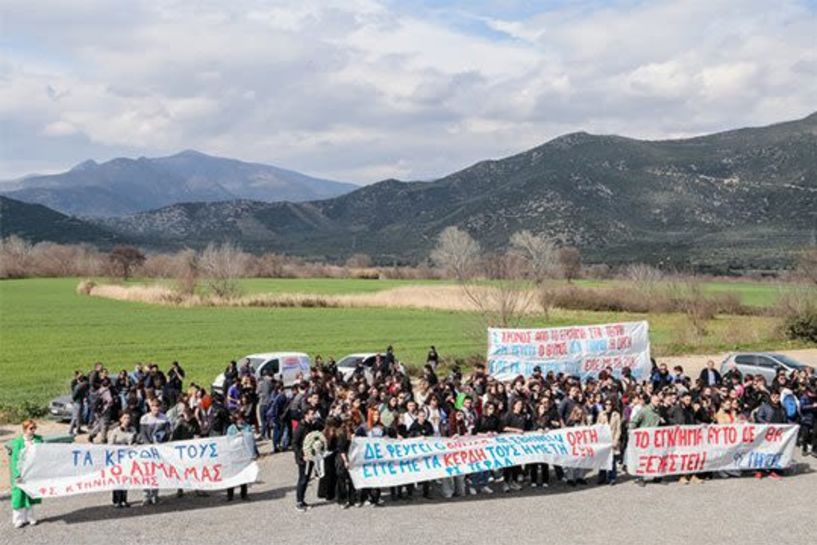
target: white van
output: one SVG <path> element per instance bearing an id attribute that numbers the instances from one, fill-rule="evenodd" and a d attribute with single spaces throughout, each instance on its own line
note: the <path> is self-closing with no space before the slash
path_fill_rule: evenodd
<path id="1" fill-rule="evenodd" d="M 305 353 L 289 352 L 275 352 L 248 355 L 238 361 L 239 368 L 247 359 L 257 380 L 266 375 L 271 375 L 275 380 L 282 381 L 285 388 L 289 388 L 296 384 L 299 373 L 305 378 L 309 377 L 311 364 L 309 356 Z M 218 394 L 225 395 L 224 388 L 224 373 L 219 373 L 212 385 L 212 392 Z"/>

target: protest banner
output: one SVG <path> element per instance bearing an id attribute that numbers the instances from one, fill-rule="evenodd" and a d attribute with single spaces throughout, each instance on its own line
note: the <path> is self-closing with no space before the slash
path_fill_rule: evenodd
<path id="1" fill-rule="evenodd" d="M 662 427 L 631 430 L 625 457 L 628 473 L 639 476 L 662 476 L 717 471 L 740 470 L 760 470 L 785 469 L 791 462 L 799 426 L 788 425 L 740 423 L 725 425 L 702 425 Z"/>
<path id="2" fill-rule="evenodd" d="M 648 378 L 651 367 L 648 322 L 642 321 L 585 326 L 577 326 L 542 329 L 488 329 L 488 343 L 487 366 L 489 374 L 500 380 L 510 380 L 519 375 L 530 376 L 537 365 L 545 373 L 550 371 L 582 377 L 595 376 L 603 369 L 610 366 L 617 376 L 623 367 L 629 367 L 636 379 Z"/>
<path id="3" fill-rule="evenodd" d="M 253 445 L 244 436 L 238 435 L 154 444 L 128 446 L 81 444 L 35 444 L 25 449 L 21 458 L 21 480 L 17 485 L 32 497 L 53 497 L 103 491 L 137 489 L 186 489 L 209 490 L 223 489 L 255 481 L 258 473 Z"/>
<path id="4" fill-rule="evenodd" d="M 532 432 L 521 434 L 484 435 L 453 437 L 399 439 L 354 437 L 349 451 L 349 471 L 356 489 L 400 485 L 532 463 L 546 463 L 570 467 L 592 469 L 610 469 L 612 462 L 612 436 L 608 426 L 597 425 L 562 429 L 545 432 Z"/>

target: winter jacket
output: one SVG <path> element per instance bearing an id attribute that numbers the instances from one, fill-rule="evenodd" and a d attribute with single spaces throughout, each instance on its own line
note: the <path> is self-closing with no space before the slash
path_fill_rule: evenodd
<path id="1" fill-rule="evenodd" d="M 296 463 L 300 465 L 306 463 L 303 450 L 304 439 L 309 433 L 318 429 L 317 423 L 308 423 L 304 420 L 301 420 L 293 433 L 292 445 Z"/>
<path id="2" fill-rule="evenodd" d="M 160 414 L 154 417 L 151 413 L 147 413 L 140 418 L 139 442 L 143 444 L 160 443 L 168 441 L 171 433 L 169 421 L 164 414 Z"/>
<path id="3" fill-rule="evenodd" d="M 662 419 L 658 410 L 651 405 L 645 405 L 630 422 L 630 428 L 635 429 L 653 427 L 659 427 L 662 423 Z"/>
<path id="4" fill-rule="evenodd" d="M 805 427 L 814 427 L 815 423 L 817 420 L 817 397 L 813 397 L 805 394 L 800 397 L 801 425 Z"/>
<path id="5" fill-rule="evenodd" d="M 770 424 L 786 424 L 788 421 L 785 410 L 781 404 L 773 405 L 769 402 L 765 402 L 758 410 L 755 419 L 757 423 Z"/>
<path id="6" fill-rule="evenodd" d="M 137 438 L 137 434 L 134 427 L 130 426 L 124 430 L 118 425 L 110 430 L 108 434 L 108 443 L 115 445 L 131 445 L 135 443 Z"/>
<path id="7" fill-rule="evenodd" d="M 618 411 L 612 411 L 608 417 L 608 412 L 602 411 L 598 417 L 597 424 L 605 424 L 610 427 L 612 436 L 612 442 L 614 449 L 614 453 L 620 453 L 620 443 L 622 427 L 621 422 L 621 416 Z"/>

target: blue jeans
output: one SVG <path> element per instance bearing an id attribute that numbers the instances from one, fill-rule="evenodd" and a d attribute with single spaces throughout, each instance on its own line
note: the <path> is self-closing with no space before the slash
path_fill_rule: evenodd
<path id="1" fill-rule="evenodd" d="M 277 420 L 273 422 L 273 434 L 272 439 L 274 450 L 284 450 L 288 448 L 289 440 L 288 428 L 285 423 Z"/>
<path id="2" fill-rule="evenodd" d="M 91 424 L 93 421 L 93 413 L 91 403 L 87 399 L 82 402 L 83 409 L 82 410 L 83 419 L 86 424 Z"/>
<path id="3" fill-rule="evenodd" d="M 270 430 L 271 428 L 269 419 L 265 417 L 268 404 L 263 405 L 259 405 L 258 410 L 258 418 L 261 425 L 261 435 L 262 439 L 270 439 Z"/>

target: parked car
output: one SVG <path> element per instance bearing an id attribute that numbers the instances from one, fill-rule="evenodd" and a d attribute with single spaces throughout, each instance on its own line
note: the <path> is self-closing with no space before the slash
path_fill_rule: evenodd
<path id="1" fill-rule="evenodd" d="M 59 422 L 70 422 L 74 403 L 70 395 L 63 395 L 51 400 L 48 407 L 49 417 Z"/>
<path id="2" fill-rule="evenodd" d="M 744 376 L 750 374 L 754 376 L 761 375 L 766 379 L 767 383 L 771 383 L 774 379 L 779 369 L 784 369 L 787 373 L 805 368 L 810 368 L 810 366 L 797 361 L 783 354 L 766 352 L 759 352 L 747 353 L 744 352 L 740 353 L 732 353 L 723 361 L 720 371 L 722 375 L 728 371 L 733 363 L 737 366 L 737 368 Z"/>
<path id="3" fill-rule="evenodd" d="M 266 375 L 270 375 L 276 380 L 282 381 L 285 388 L 290 388 L 295 384 L 299 373 L 305 377 L 309 376 L 311 364 L 309 356 L 305 353 L 289 352 L 266 353 L 252 354 L 236 361 L 242 362 L 246 359 L 250 360 L 250 365 L 256 378 L 259 379 Z M 211 389 L 213 393 L 224 395 L 224 373 L 222 372 L 216 378 L 212 384 Z"/>
<path id="4" fill-rule="evenodd" d="M 378 355 L 384 357 L 384 353 L 357 353 L 350 354 L 340 359 L 337 363 L 338 372 L 341 373 L 344 380 L 348 381 L 352 376 L 359 363 L 363 365 L 365 378 L 371 383 L 373 378 L 373 373 L 372 369 Z"/>

